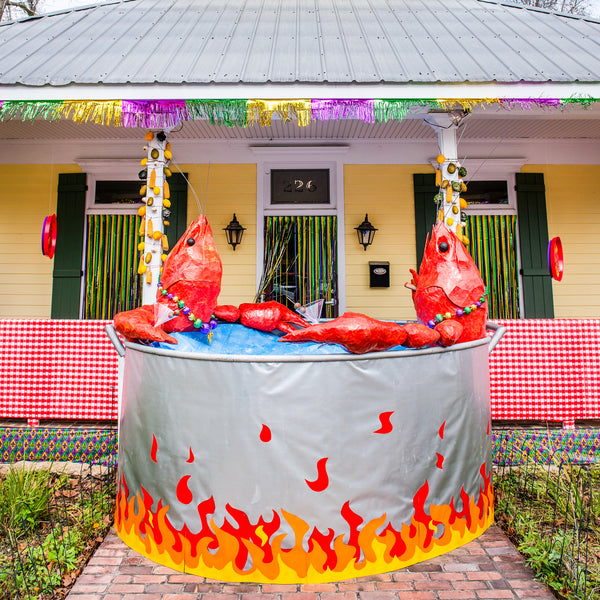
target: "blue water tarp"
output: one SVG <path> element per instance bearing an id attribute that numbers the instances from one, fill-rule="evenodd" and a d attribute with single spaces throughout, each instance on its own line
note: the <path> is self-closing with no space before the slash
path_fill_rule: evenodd
<path id="1" fill-rule="evenodd" d="M 212 345 L 208 341 L 207 336 L 198 332 L 174 333 L 170 334 L 179 341 L 177 345 L 165 343 L 154 343 L 153 347 L 175 350 L 179 352 L 191 352 L 207 354 L 256 355 L 289 355 L 350 354 L 343 346 L 336 344 L 328 344 L 308 342 L 279 342 L 278 338 L 282 336 L 278 331 L 267 333 L 248 328 L 242 325 L 225 323 L 219 325 L 213 332 Z M 401 346 L 397 346 L 389 350 L 407 350 Z"/>

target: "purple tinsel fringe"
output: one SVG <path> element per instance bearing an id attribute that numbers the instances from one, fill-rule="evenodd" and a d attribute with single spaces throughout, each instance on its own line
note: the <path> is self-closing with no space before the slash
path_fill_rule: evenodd
<path id="1" fill-rule="evenodd" d="M 374 123 L 375 119 L 374 112 L 374 103 L 372 99 L 313 99 L 311 102 L 312 119 L 323 121 L 345 119 L 354 119 L 361 120 L 368 123 Z"/>
<path id="2" fill-rule="evenodd" d="M 134 101 L 128 100 L 122 100 L 122 111 L 121 124 L 125 127 L 164 128 L 174 127 L 183 121 L 190 119 L 189 114 L 184 100 L 154 100 L 146 101 L 138 100 Z"/>
<path id="3" fill-rule="evenodd" d="M 531 110 L 533 106 L 544 107 L 561 108 L 563 104 L 562 100 L 557 98 L 513 98 L 509 99 L 500 99 L 501 105 L 510 109 L 518 106 L 522 109 L 527 109 Z"/>

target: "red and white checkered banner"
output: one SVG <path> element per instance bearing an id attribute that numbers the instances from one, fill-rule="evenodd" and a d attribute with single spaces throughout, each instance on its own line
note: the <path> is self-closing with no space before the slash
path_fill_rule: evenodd
<path id="1" fill-rule="evenodd" d="M 0 320 L 0 418 L 29 419 L 108 420 L 117 419 L 117 354 L 104 331 L 105 321 L 79 320 Z M 508 329 L 490 357 L 491 406 L 493 419 L 515 421 L 534 420 L 557 421 L 569 426 L 576 420 L 600 419 L 600 320 L 553 319 L 549 320 L 502 320 L 497 322 Z"/>
<path id="2" fill-rule="evenodd" d="M 117 418 L 118 392 L 118 356 L 104 329 L 106 321 L 70 320 L 0 320 L 0 418 L 109 420 Z"/>
<path id="3" fill-rule="evenodd" d="M 507 331 L 490 356 L 490 371 L 492 418 L 498 420 L 533 420 L 558 421 L 567 426 L 572 426 L 575 420 L 600 419 L 600 320 L 545 319 L 541 320 L 500 320 L 495 322 L 506 327 Z"/>

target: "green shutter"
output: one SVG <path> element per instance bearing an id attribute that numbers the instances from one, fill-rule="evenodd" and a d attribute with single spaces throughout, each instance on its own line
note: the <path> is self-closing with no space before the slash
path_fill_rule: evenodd
<path id="1" fill-rule="evenodd" d="M 554 318 L 552 282 L 548 269 L 547 259 L 548 233 L 544 179 L 543 174 L 529 173 L 516 173 L 516 182 L 522 282 L 522 290 L 524 309 L 524 318 Z"/>
<path id="2" fill-rule="evenodd" d="M 85 215 L 86 179 L 86 173 L 73 173 L 71 174 L 59 174 L 57 205 L 57 240 L 54 261 L 51 313 L 51 319 L 78 319 L 80 314 L 80 302 Z"/>
<path id="3" fill-rule="evenodd" d="M 415 220 L 416 251 L 417 261 L 417 269 L 420 264 L 424 252 L 427 235 L 431 232 L 436 220 L 436 205 L 434 201 L 434 197 L 439 191 L 435 184 L 435 174 L 413 174 L 414 192 Z"/>
<path id="4" fill-rule="evenodd" d="M 172 204 L 170 208 L 171 214 L 169 218 L 170 226 L 166 228 L 167 236 L 169 243 L 171 249 L 177 241 L 183 234 L 187 227 L 187 174 L 174 173 L 168 180 Z"/>

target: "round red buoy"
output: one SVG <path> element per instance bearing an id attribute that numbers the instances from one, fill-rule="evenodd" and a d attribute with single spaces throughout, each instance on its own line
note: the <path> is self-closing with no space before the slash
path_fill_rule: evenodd
<path id="1" fill-rule="evenodd" d="M 55 214 L 45 217 L 43 224 L 42 231 L 41 246 L 42 244 L 42 254 L 49 257 L 50 259 L 53 258 L 55 252 L 57 236 L 57 219 Z"/>
<path id="2" fill-rule="evenodd" d="M 564 264 L 563 259 L 563 252 L 561 240 L 558 236 L 549 241 L 548 250 L 548 263 L 550 274 L 557 282 L 562 280 Z"/>

